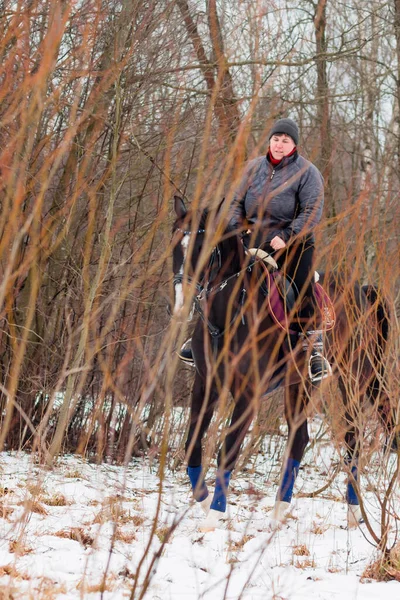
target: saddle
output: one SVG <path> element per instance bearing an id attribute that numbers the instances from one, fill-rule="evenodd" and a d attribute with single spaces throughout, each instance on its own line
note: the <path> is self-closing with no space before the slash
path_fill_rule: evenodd
<path id="1" fill-rule="evenodd" d="M 283 275 L 273 257 L 263 250 L 253 248 L 248 250 L 249 254 L 260 259 L 260 264 L 265 272 L 265 280 L 261 288 L 267 299 L 270 313 L 276 323 L 283 329 L 289 333 L 293 333 L 290 326 L 291 319 L 295 308 L 298 292 L 297 288 L 291 279 Z M 317 322 L 315 326 L 318 330 L 329 331 L 334 327 L 336 318 L 333 304 L 327 293 L 319 282 L 319 274 L 315 272 L 313 285 L 314 287 L 314 294 L 319 311 L 316 315 Z"/>

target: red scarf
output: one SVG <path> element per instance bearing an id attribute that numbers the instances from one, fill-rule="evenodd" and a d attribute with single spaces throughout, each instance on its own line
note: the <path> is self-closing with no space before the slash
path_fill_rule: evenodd
<path id="1" fill-rule="evenodd" d="M 273 157 L 271 152 L 269 148 L 268 151 L 267 155 L 269 160 L 273 166 L 277 166 L 283 159 L 283 158 L 287 158 L 291 156 L 296 152 L 297 148 L 295 146 L 292 151 L 287 155 L 281 159 L 276 159 Z"/>

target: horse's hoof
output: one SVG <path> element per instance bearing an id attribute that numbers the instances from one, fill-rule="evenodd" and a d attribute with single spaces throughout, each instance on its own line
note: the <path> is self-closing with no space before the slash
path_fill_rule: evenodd
<path id="1" fill-rule="evenodd" d="M 274 508 L 271 514 L 271 522 L 277 522 L 275 523 L 280 524 L 285 520 L 285 516 L 288 511 L 289 511 L 290 507 L 290 503 L 283 501 L 276 501 Z"/>
<path id="2" fill-rule="evenodd" d="M 200 503 L 202 509 L 206 516 L 209 512 L 212 501 L 212 496 L 211 494 L 207 494 L 209 495 L 203 500 Z"/>
<path id="3" fill-rule="evenodd" d="M 217 511 L 213 509 L 210 509 L 205 520 L 201 524 L 199 528 L 200 531 L 205 533 L 206 532 L 214 531 L 221 523 L 224 517 L 224 513 Z"/>
<path id="4" fill-rule="evenodd" d="M 364 523 L 362 516 L 361 510 L 359 505 L 348 505 L 347 520 L 347 524 L 349 529 L 356 528 L 361 524 Z"/>
<path id="5" fill-rule="evenodd" d="M 272 533 L 275 532 L 279 531 L 282 527 L 283 523 L 281 520 L 277 520 L 273 518 L 270 518 L 267 524 L 267 531 Z"/>

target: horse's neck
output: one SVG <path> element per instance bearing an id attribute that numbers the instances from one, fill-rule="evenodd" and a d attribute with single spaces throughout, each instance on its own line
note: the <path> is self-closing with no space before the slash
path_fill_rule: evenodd
<path id="1" fill-rule="evenodd" d="M 245 257 L 244 248 L 239 238 L 236 235 L 235 237 L 229 238 L 223 241 L 220 245 L 221 258 L 222 270 L 225 277 L 230 276 L 239 272 L 242 270 Z"/>
<path id="2" fill-rule="evenodd" d="M 255 265 L 248 271 L 248 264 L 239 262 L 230 264 L 229 274 L 225 273 L 212 287 L 208 299 L 208 319 L 212 325 L 221 331 L 230 330 L 232 324 L 236 324 L 234 328 L 236 340 L 246 340 L 249 333 L 249 323 L 254 323 L 256 318 L 257 324 L 256 329 L 261 327 L 263 331 L 273 331 L 276 326 L 274 320 L 266 308 L 266 300 L 260 284 L 260 277 L 264 282 L 265 274 L 259 265 Z M 271 336 L 271 343 L 274 347 L 276 343 L 276 336 Z M 239 320 L 243 325 L 236 330 Z M 270 341 L 264 340 L 264 344 L 269 345 Z"/>
<path id="3" fill-rule="evenodd" d="M 214 261 L 213 268 L 209 274 L 210 277 L 208 285 L 209 296 L 208 297 L 208 309 L 210 318 L 214 325 L 223 329 L 225 325 L 227 307 L 234 301 L 232 294 L 236 295 L 239 299 L 240 290 L 238 290 L 236 275 L 241 276 L 243 269 L 243 263 L 244 253 L 239 245 L 241 243 L 239 239 L 234 237 L 221 241 L 217 250 L 217 257 Z"/>

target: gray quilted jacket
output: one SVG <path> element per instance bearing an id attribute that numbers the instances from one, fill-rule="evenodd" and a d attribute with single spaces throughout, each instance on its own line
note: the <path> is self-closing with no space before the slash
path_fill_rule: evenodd
<path id="1" fill-rule="evenodd" d="M 237 229 L 245 218 L 250 223 L 256 225 L 259 232 L 257 239 L 257 246 L 272 240 L 276 234 L 286 242 L 290 242 L 291 238 L 307 236 L 313 241 L 312 231 L 321 219 L 324 200 L 324 187 L 322 175 L 313 164 L 300 155 L 296 151 L 292 156 L 284 158 L 275 168 L 269 161 L 266 156 L 259 157 L 247 163 L 242 179 L 233 197 L 230 225 Z"/>

